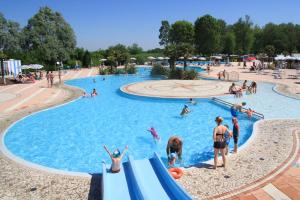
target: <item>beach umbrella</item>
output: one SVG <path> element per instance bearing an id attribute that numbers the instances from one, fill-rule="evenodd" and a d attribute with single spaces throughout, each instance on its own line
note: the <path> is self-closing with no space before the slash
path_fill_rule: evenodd
<path id="1" fill-rule="evenodd" d="M 100 59 L 100 61 L 107 61 L 107 59 Z"/>
<path id="2" fill-rule="evenodd" d="M 163 60 L 165 58 L 161 57 L 156 58 L 159 60 Z"/>
<path id="3" fill-rule="evenodd" d="M 285 60 L 286 59 L 284 55 L 277 55 L 274 59 L 277 61 L 281 60 Z"/>
<path id="4" fill-rule="evenodd" d="M 23 65 L 22 64 L 21 69 L 29 69 L 29 65 Z"/>
<path id="5" fill-rule="evenodd" d="M 249 61 L 253 61 L 256 60 L 256 57 L 249 57 L 245 60 Z"/>
<path id="6" fill-rule="evenodd" d="M 168 57 L 163 58 L 166 60 L 167 60 L 171 59 Z"/>
<path id="7" fill-rule="evenodd" d="M 129 59 L 131 60 L 135 60 L 137 59 L 133 57 L 131 58 Z"/>
<path id="8" fill-rule="evenodd" d="M 203 61 L 207 60 L 206 59 L 205 57 L 198 57 L 198 60 Z"/>
<path id="9" fill-rule="evenodd" d="M 184 59 L 184 57 L 179 57 L 179 59 Z"/>
<path id="10" fill-rule="evenodd" d="M 148 59 L 151 60 L 155 59 L 155 57 L 149 56 Z"/>

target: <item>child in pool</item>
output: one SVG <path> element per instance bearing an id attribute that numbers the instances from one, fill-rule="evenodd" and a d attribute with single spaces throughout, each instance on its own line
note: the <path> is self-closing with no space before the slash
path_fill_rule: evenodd
<path id="1" fill-rule="evenodd" d="M 155 141 L 156 142 L 160 140 L 160 137 L 156 131 L 152 126 L 148 131 L 150 132 L 153 137 L 153 138 Z"/>
<path id="2" fill-rule="evenodd" d="M 190 110 L 189 110 L 187 105 L 184 105 L 184 108 L 182 110 L 180 115 L 183 116 L 184 116 L 191 112 Z"/>
<path id="3" fill-rule="evenodd" d="M 228 155 L 228 146 L 230 142 L 230 138 L 232 137 L 232 131 L 229 130 L 229 126 L 227 124 L 223 125 L 227 128 L 226 132 L 224 133 L 225 147 L 225 155 Z"/>
<path id="4" fill-rule="evenodd" d="M 106 151 L 109 155 L 112 161 L 111 170 L 112 173 L 116 173 L 120 172 L 120 168 L 122 161 L 122 159 L 125 153 L 128 149 L 128 145 L 127 144 L 124 150 L 123 149 L 122 155 L 119 150 L 119 149 L 114 150 L 114 151 L 112 154 L 108 149 L 105 145 L 103 146 Z"/>
<path id="5" fill-rule="evenodd" d="M 176 153 L 171 153 L 169 158 L 169 162 L 168 163 L 169 167 L 174 167 L 175 164 L 178 157 Z"/>

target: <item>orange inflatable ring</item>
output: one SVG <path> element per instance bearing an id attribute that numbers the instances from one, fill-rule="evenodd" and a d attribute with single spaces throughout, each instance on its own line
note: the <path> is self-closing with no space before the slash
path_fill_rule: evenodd
<path id="1" fill-rule="evenodd" d="M 170 168 L 169 171 L 172 176 L 174 179 L 178 179 L 181 178 L 182 174 L 183 176 L 183 171 L 179 168 Z"/>

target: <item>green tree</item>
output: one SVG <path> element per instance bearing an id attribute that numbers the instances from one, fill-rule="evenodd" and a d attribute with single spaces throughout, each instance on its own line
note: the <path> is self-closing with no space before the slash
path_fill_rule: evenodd
<path id="1" fill-rule="evenodd" d="M 233 30 L 235 34 L 236 40 L 236 50 L 241 53 L 246 54 L 250 53 L 251 47 L 252 49 L 253 39 L 253 32 L 252 27 L 253 23 L 251 21 L 249 16 L 247 15 L 246 14 L 245 19 L 241 18 L 233 25 Z"/>
<path id="2" fill-rule="evenodd" d="M 110 66 L 114 66 L 116 67 L 120 65 L 124 65 L 128 62 L 129 58 L 129 54 L 128 50 L 125 46 L 121 44 L 117 44 L 117 45 L 109 47 L 106 51 L 106 55 Z"/>
<path id="3" fill-rule="evenodd" d="M 205 15 L 205 16 L 198 18 L 195 22 L 195 44 L 197 52 L 200 53 L 207 55 L 210 55 L 217 52 L 220 48 L 220 44 L 221 34 L 220 35 L 221 26 L 220 28 L 221 22 L 209 15 Z"/>
<path id="4" fill-rule="evenodd" d="M 259 26 L 255 26 L 253 30 L 253 42 L 252 51 L 254 54 L 258 54 L 262 52 L 263 50 L 263 41 L 262 39 L 263 31 Z"/>
<path id="5" fill-rule="evenodd" d="M 193 24 L 187 21 L 177 21 L 173 24 L 172 25 L 169 34 L 169 42 L 176 45 L 185 43 L 189 44 L 193 44 L 194 38 L 194 29 Z"/>
<path id="6" fill-rule="evenodd" d="M 176 61 L 180 56 L 178 49 L 178 48 L 179 47 L 174 44 L 169 44 L 169 45 L 165 47 L 164 52 L 164 54 L 170 58 L 169 61 L 170 66 L 171 70 L 175 70 L 175 63 Z"/>
<path id="7" fill-rule="evenodd" d="M 184 43 L 177 45 L 177 52 L 180 57 L 184 57 L 184 71 L 186 70 L 187 64 L 187 59 L 191 56 L 192 56 L 193 51 L 194 53 L 194 49 L 192 45 L 188 43 Z"/>
<path id="8" fill-rule="evenodd" d="M 68 60 L 75 47 L 76 43 L 75 36 L 73 31 L 71 27 L 64 19 L 60 13 L 52 11 L 49 7 L 44 7 L 39 10 L 40 11 L 29 20 L 27 25 L 23 30 L 25 42 L 24 45 L 24 49 L 25 51 L 33 54 L 42 63 L 50 65 L 54 65 L 56 61 L 64 61 Z"/>
<path id="9" fill-rule="evenodd" d="M 143 49 L 142 48 L 138 46 L 139 45 L 135 43 L 130 46 L 128 46 L 128 50 L 131 55 L 134 55 L 139 54 L 143 52 Z"/>
<path id="10" fill-rule="evenodd" d="M 21 31 L 20 26 L 17 22 L 9 21 L 11 20 L 6 20 L 2 13 L 0 13 L 0 51 L 2 51 L 9 57 L 13 57 L 22 50 L 20 45 L 21 43 Z"/>
<path id="11" fill-rule="evenodd" d="M 91 63 L 91 55 L 89 51 L 87 49 L 84 53 L 82 60 L 82 63 L 83 67 L 89 67 Z"/>
<path id="12" fill-rule="evenodd" d="M 266 47 L 265 45 L 264 51 L 265 55 L 266 53 L 269 58 L 271 57 L 274 57 L 275 55 L 275 47 L 272 45 L 267 45 Z"/>
<path id="13" fill-rule="evenodd" d="M 160 33 L 159 36 L 160 42 L 158 43 L 162 46 L 164 46 L 168 45 L 169 41 L 169 37 L 170 25 L 168 21 L 164 20 L 161 23 L 161 28 L 160 26 L 159 33 Z"/>
<path id="14" fill-rule="evenodd" d="M 229 55 L 234 54 L 235 48 L 235 36 L 233 32 L 229 31 L 225 34 L 224 39 L 223 53 L 224 53 Z"/>

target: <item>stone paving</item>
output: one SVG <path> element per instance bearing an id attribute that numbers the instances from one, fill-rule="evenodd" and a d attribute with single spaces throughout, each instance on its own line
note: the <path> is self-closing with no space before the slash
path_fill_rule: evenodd
<path id="1" fill-rule="evenodd" d="M 220 167 L 215 170 L 212 169 L 212 162 L 185 170 L 185 175 L 179 181 L 195 199 L 207 199 L 205 198 L 219 199 L 228 198 L 244 191 L 240 188 L 247 189 L 245 185 L 249 187 L 250 185 L 258 182 L 261 177 L 270 176 L 278 171 L 277 167 L 288 160 L 293 148 L 293 144 L 294 140 L 292 132 L 295 130 L 300 130 L 300 120 L 293 121 L 285 120 L 267 120 L 265 121 L 258 122 L 256 133 L 248 145 L 236 154 L 233 154 L 228 157 L 228 164 L 227 169 Z M 221 159 L 219 159 L 219 166 L 221 163 Z"/>
<path id="2" fill-rule="evenodd" d="M 207 97 L 223 95 L 228 92 L 229 86 L 232 84 L 229 82 L 218 81 L 202 80 L 160 80 L 158 81 L 148 81 L 135 83 L 131 84 L 121 87 L 121 90 L 126 93 L 134 95 L 142 96 L 168 98 L 205 98 Z"/>

